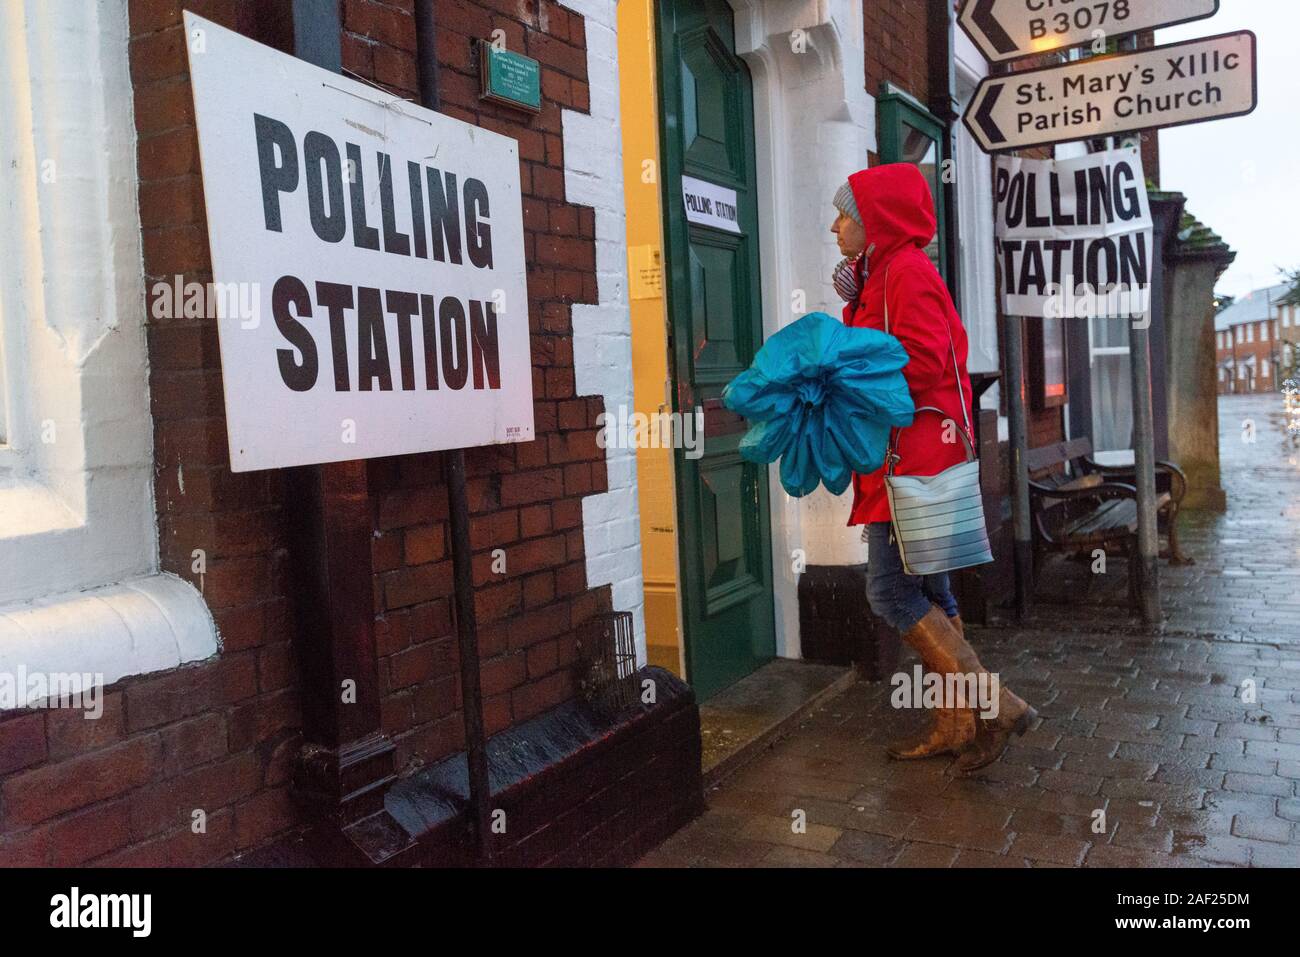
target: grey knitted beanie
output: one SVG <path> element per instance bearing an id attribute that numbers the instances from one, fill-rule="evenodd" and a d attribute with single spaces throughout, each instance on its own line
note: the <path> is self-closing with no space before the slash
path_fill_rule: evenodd
<path id="1" fill-rule="evenodd" d="M 833 199 L 834 206 L 861 226 L 864 225 L 849 183 L 846 181 L 840 185 Z"/>

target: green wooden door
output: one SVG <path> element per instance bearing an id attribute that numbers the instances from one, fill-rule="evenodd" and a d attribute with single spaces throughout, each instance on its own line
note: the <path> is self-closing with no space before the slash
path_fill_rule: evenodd
<path id="1" fill-rule="evenodd" d="M 744 461 L 737 450 L 746 424 L 721 406 L 722 387 L 748 366 L 762 342 L 762 324 L 751 80 L 746 66 L 735 54 L 732 12 L 725 0 L 661 0 L 657 5 L 663 202 L 669 337 L 674 383 L 674 411 L 685 414 L 704 410 L 703 453 L 675 450 L 680 571 L 687 677 L 702 700 L 752 671 L 775 654 L 767 469 Z M 683 175 L 735 193 L 735 231 L 689 221 L 683 197 Z"/>

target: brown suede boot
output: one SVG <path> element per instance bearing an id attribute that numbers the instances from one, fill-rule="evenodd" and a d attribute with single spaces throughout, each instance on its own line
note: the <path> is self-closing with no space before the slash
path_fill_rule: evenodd
<path id="1" fill-rule="evenodd" d="M 958 755 L 953 767 L 954 772 L 961 775 L 967 775 L 996 761 L 1005 752 L 1012 734 L 1023 735 L 1037 716 L 1037 710 L 1007 689 L 1001 688 L 999 692 L 999 712 L 996 718 L 978 718 L 975 737 Z"/>
<path id="2" fill-rule="evenodd" d="M 977 731 L 975 713 L 970 708 L 940 707 L 935 709 L 931 724 L 920 732 L 890 743 L 886 749 L 888 755 L 897 760 L 916 760 L 941 755 L 958 753 L 973 741 Z M 934 645 L 917 632 L 925 622 L 927 628 L 934 624 L 930 614 L 940 610 L 935 608 L 923 620 L 902 636 L 919 654 L 926 671 L 944 674 L 941 660 L 937 662 L 933 654 Z M 959 616 L 947 620 L 960 637 L 963 627 Z"/>
<path id="3" fill-rule="evenodd" d="M 976 725 L 974 737 L 961 750 L 954 767 L 957 773 L 967 774 L 997 760 L 1005 750 L 1012 734 L 1023 734 L 1037 716 L 1037 711 L 1005 687 L 999 687 L 998 717 L 974 720 L 977 716 L 965 701 L 956 702 L 959 711 L 965 712 Z M 986 672 L 974 650 L 964 639 L 964 627 L 949 619 L 936 605 L 903 637 L 939 673 L 978 676 Z"/>

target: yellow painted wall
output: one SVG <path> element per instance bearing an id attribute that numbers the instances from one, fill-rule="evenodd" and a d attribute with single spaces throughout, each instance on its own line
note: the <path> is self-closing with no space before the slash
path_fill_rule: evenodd
<path id="1" fill-rule="evenodd" d="M 629 295 L 631 307 L 635 411 L 649 414 L 672 411 L 667 390 L 668 371 L 665 303 L 663 297 L 663 265 L 660 190 L 658 178 L 657 111 L 653 0 L 620 0 L 617 13 L 620 96 L 627 228 Z M 677 558 L 671 448 L 641 448 L 636 451 L 649 661 L 681 674 L 676 587 Z"/>

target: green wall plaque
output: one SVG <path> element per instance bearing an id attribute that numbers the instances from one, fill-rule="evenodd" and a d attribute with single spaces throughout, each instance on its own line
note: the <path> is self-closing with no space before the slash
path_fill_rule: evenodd
<path id="1" fill-rule="evenodd" d="M 537 60 L 509 50 L 494 48 L 488 41 L 480 41 L 481 98 L 537 113 L 541 112 L 540 67 Z"/>

